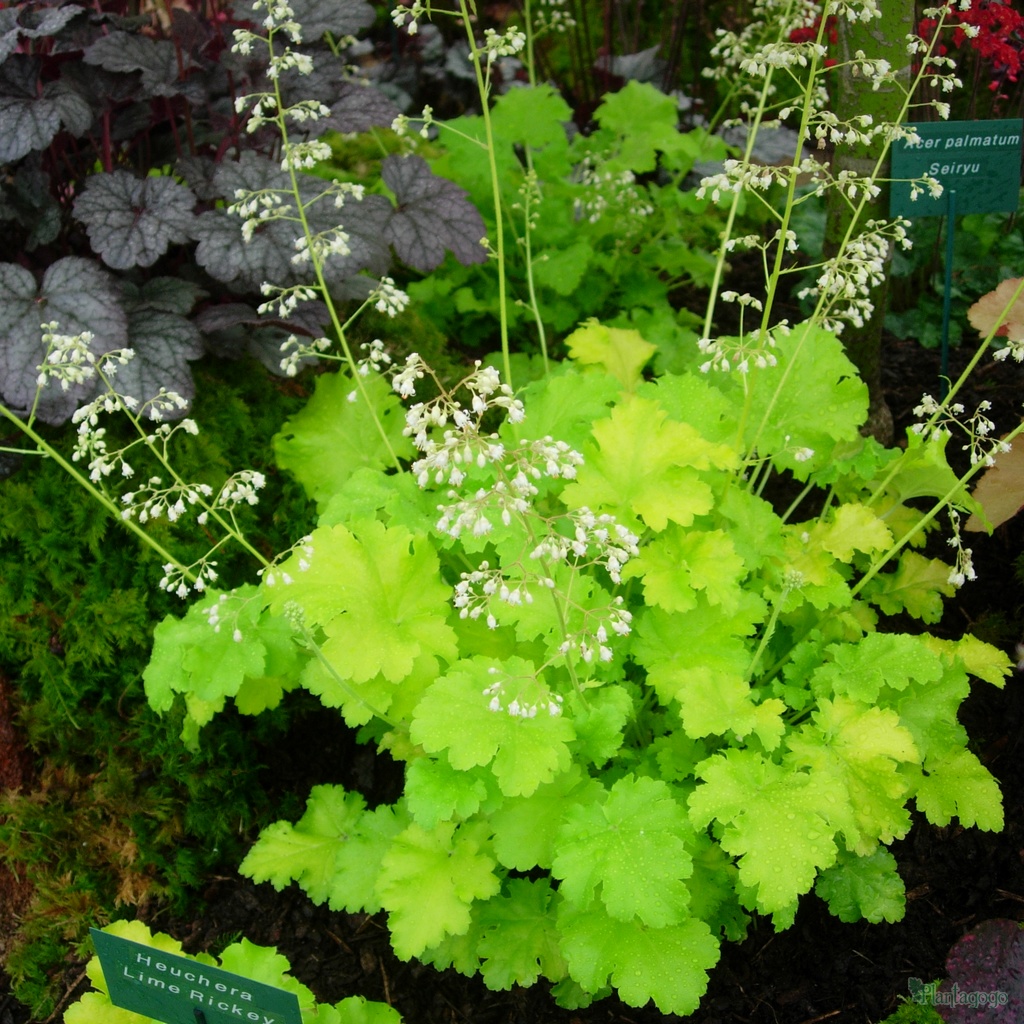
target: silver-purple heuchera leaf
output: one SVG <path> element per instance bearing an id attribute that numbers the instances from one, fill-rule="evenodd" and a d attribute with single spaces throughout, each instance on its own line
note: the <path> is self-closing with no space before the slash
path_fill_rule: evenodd
<path id="1" fill-rule="evenodd" d="M 170 278 L 156 278 L 147 283 L 142 289 L 126 288 L 126 305 L 128 309 L 128 343 L 136 355 L 127 365 L 118 369 L 114 384 L 119 393 L 136 399 L 141 405 L 156 396 L 162 388 L 176 392 L 189 401 L 194 395 L 194 384 L 188 361 L 200 358 L 204 353 L 201 335 L 196 325 L 180 314 L 189 312 L 192 304 L 186 297 L 190 285 Z M 172 419 L 184 414 L 184 410 L 162 414 L 164 419 Z"/>
<path id="2" fill-rule="evenodd" d="M 140 179 L 125 171 L 116 171 L 91 175 L 87 180 L 83 191 L 74 204 L 75 216 L 85 224 L 92 248 L 108 266 L 122 271 L 136 266 L 150 267 L 172 244 L 190 241 L 196 218 L 192 212 L 197 199 L 188 188 L 168 177 L 149 177 Z"/>
<path id="3" fill-rule="evenodd" d="M 229 202 L 234 202 L 236 193 L 276 192 L 282 195 L 281 212 L 288 216 L 259 225 L 247 243 L 242 236 L 243 218 L 216 209 L 200 216 L 195 233 L 199 241 L 195 258 L 212 276 L 237 290 L 258 293 L 264 281 L 280 287 L 309 281 L 309 265 L 292 262 L 302 229 L 296 218 L 289 177 L 277 164 L 248 151 L 235 163 L 221 164 L 213 178 L 217 191 Z M 300 173 L 299 182 L 308 221 L 314 233 L 343 226 L 349 237 L 350 254 L 329 257 L 323 270 L 329 283 L 335 284 L 364 270 L 379 276 L 387 270 L 390 261 L 384 229 L 391 211 L 390 203 L 382 196 L 368 195 L 361 202 L 349 197 L 340 211 L 329 198 L 315 201 L 325 188 L 323 180 Z"/>
<path id="4" fill-rule="evenodd" d="M 1024 1019 L 1024 932 L 1019 922 L 1007 919 L 991 919 L 983 922 L 962 937 L 950 951 L 946 964 L 949 976 L 930 997 L 932 1004 L 941 1017 L 951 1024 L 1017 1024 Z"/>
<path id="5" fill-rule="evenodd" d="M 61 79 L 46 83 L 40 92 L 38 87 L 39 60 L 22 54 L 14 54 L 0 66 L 0 86 L 5 94 L 0 96 L 0 164 L 16 162 L 34 150 L 44 150 L 63 127 L 76 136 L 85 133 L 93 122 L 93 112 L 86 100 L 68 83 Z"/>
<path id="6" fill-rule="evenodd" d="M 45 356 L 41 324 L 56 321 L 61 335 L 77 335 L 89 330 L 94 336 L 91 349 L 98 356 L 108 351 L 126 346 L 128 342 L 128 318 L 122 306 L 117 286 L 109 274 L 95 261 L 80 257 L 63 257 L 47 268 L 40 286 L 29 271 L 16 264 L 0 263 L 0 392 L 6 405 L 18 412 L 28 412 L 36 393 L 38 369 Z M 44 422 L 55 424 L 63 422 L 95 392 L 95 381 L 88 381 L 65 390 L 52 380 L 43 390 L 37 410 L 38 417 Z"/>
<path id="7" fill-rule="evenodd" d="M 55 35 L 74 17 L 83 11 L 82 7 L 72 4 L 53 8 L 22 5 L 0 8 L 0 62 L 4 61 L 14 52 L 20 38 L 39 38 Z"/>
<path id="8" fill-rule="evenodd" d="M 373 85 L 360 81 L 350 81 L 343 85 L 336 100 L 331 105 L 331 113 L 322 123 L 324 127 L 343 133 L 358 133 L 367 131 L 377 126 L 390 127 L 400 112 L 396 104 Z"/>
<path id="9" fill-rule="evenodd" d="M 427 272 L 439 266 L 449 249 L 462 264 L 482 263 L 488 258 L 481 241 L 486 233 L 483 220 L 463 189 L 446 179 L 433 174 L 426 162 L 418 156 L 399 157 L 391 154 L 383 161 L 382 178 L 395 195 L 398 204 L 387 224 L 385 235 L 402 261 L 416 270 Z"/>
<path id="10" fill-rule="evenodd" d="M 357 34 L 374 23 L 376 16 L 373 6 L 363 0 L 292 0 L 291 6 L 296 20 L 302 27 L 302 40 L 311 44 L 329 33 L 336 39 Z"/>
<path id="11" fill-rule="evenodd" d="M 113 72 L 140 72 L 142 89 L 145 96 L 173 97 L 186 91 L 186 80 L 182 77 L 194 64 L 187 52 L 176 49 L 172 42 L 120 31 L 115 31 L 99 38 L 83 53 L 82 60 L 87 64 L 98 66 Z"/>

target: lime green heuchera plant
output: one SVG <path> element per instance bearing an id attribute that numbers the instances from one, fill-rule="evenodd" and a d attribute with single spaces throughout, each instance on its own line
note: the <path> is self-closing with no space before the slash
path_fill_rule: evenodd
<path id="1" fill-rule="evenodd" d="M 755 171 L 737 161 L 705 184 L 731 204 L 718 269 L 734 246 L 741 188 L 789 190 L 775 236 L 743 239 L 765 252 L 765 299 L 722 293 L 760 326 L 712 340 L 710 322 L 682 372 L 644 376 L 655 349 L 636 331 L 588 320 L 566 339 L 568 358 L 532 380 L 533 361 L 511 357 L 503 328 L 502 370 L 480 363 L 450 386 L 414 354 L 396 364 L 377 341 L 357 360 L 335 315 L 342 370 L 318 378 L 313 399 L 274 439 L 279 464 L 301 479 L 320 509 L 317 529 L 271 563 L 263 559 L 258 582 L 218 593 L 210 559 L 186 568 L 168 558 L 164 587 L 207 592 L 185 615 L 159 624 L 145 682 L 151 704 L 164 711 L 183 696 L 188 744 L 228 701 L 254 715 L 302 686 L 406 768 L 402 798 L 370 809 L 362 795 L 331 784 L 314 787 L 303 818 L 266 828 L 242 864 L 243 873 L 280 888 L 296 880 L 314 901 L 350 911 L 385 912 L 397 955 L 480 975 L 496 990 L 548 980 L 561 1006 L 581 1006 L 614 990 L 628 1003 L 684 1015 L 696 1009 L 724 940 L 741 940 L 754 912 L 785 929 L 812 888 L 842 920 L 897 921 L 905 893 L 888 845 L 908 832 L 914 806 L 932 823 L 1002 827 L 999 787 L 969 747 L 956 715 L 974 677 L 999 687 L 1011 667 L 1007 655 L 969 636 L 956 640 L 890 630 L 890 615 L 936 624 L 944 601 L 975 572 L 957 526 L 961 513 L 980 512 L 966 485 L 1000 446 L 982 413 L 958 419 L 956 403 L 924 400 L 904 448 L 887 449 L 860 434 L 868 397 L 837 337 L 837 322 L 867 313 L 859 287 L 879 273 L 879 254 L 903 228 L 873 224 L 821 270 L 818 310 L 802 324 L 773 323 L 772 300 L 792 245 L 790 219 L 798 175 L 814 174 L 828 187 L 827 170 L 797 155 L 791 167 Z M 206 494 L 180 480 L 171 494 L 135 488 L 121 502 L 126 520 L 138 529 L 144 513 L 199 517 L 240 538 L 232 508 L 255 499 L 259 479 L 236 477 L 226 492 Z M 762 108 L 775 70 L 809 68 L 800 129 L 813 135 L 821 39 L 748 64 L 763 79 Z M 102 448 L 98 416 L 118 403 L 114 389 L 84 416 L 81 448 L 102 487 L 120 463 Z M 483 96 L 488 96 L 490 60 L 523 47 L 518 34 L 476 41 L 469 33 Z M 822 13 L 815 6 L 764 4 L 782 41 Z M 948 511 L 954 524 L 952 564 L 925 553 L 927 534 Z M 945 447 L 963 429 L 973 468 L 960 478 L 947 466 Z M 398 312 L 406 296 L 385 280 L 369 301 Z M 270 44 L 279 21 L 297 38 L 280 0 L 266 10 Z M 280 96 L 260 103 L 285 135 L 287 115 Z M 307 350 L 289 342 L 285 364 L 329 348 L 319 341 Z M 306 242 L 313 268 L 331 258 L 330 245 Z M 321 272 L 302 297 L 332 301 Z M 239 199 L 245 218 L 277 207 Z M 852 201 L 873 187 L 843 179 Z M 148 448 L 162 456 L 173 427 Z M 840 4 L 859 18 L 873 6 Z M 267 288 L 277 302 L 299 295 Z"/>

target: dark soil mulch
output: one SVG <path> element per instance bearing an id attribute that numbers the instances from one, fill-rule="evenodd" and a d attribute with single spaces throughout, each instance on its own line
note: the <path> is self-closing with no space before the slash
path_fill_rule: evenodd
<path id="1" fill-rule="evenodd" d="M 689 1020 L 703 1024 L 872 1024 L 894 1011 L 912 976 L 930 981 L 944 975 L 944 959 L 953 943 L 976 923 L 994 917 L 1024 919 L 1024 755 L 1021 747 L 1024 689 L 1012 678 L 1003 690 L 979 683 L 960 715 L 980 758 L 1001 782 L 1006 806 L 1006 828 L 998 835 L 957 827 L 935 828 L 920 820 L 907 838 L 892 847 L 909 895 L 905 920 L 895 925 L 841 924 L 815 896 L 807 897 L 792 929 L 776 934 L 768 921 L 756 920 L 743 944 L 726 946 L 701 1007 Z M 652 1008 L 632 1009 L 611 998 L 580 1011 L 559 1010 L 544 987 L 491 993 L 478 980 L 399 961 L 391 951 L 383 917 L 334 913 L 313 905 L 295 885 L 281 893 L 233 876 L 210 881 L 201 918 L 191 921 L 154 920 L 152 925 L 180 937 L 189 951 L 221 947 L 243 935 L 258 944 L 277 945 L 292 963 L 294 972 L 322 1001 L 333 1002 L 355 993 L 393 1004 L 410 1024 L 643 1024 L 673 1019 Z M 979 580 L 962 590 L 935 632 L 956 637 L 968 629 L 1010 651 L 1016 643 L 1024 592 L 1012 569 L 1024 538 L 1024 525 L 1012 520 L 992 536 L 971 537 Z M 317 711 L 304 720 L 305 734 L 292 746 L 297 760 L 276 766 L 267 784 L 305 790 L 313 784 L 330 780 L 359 785 L 372 802 L 395 799 L 396 776 L 362 748 L 355 748 L 334 714 Z M 887 353 L 886 391 L 901 436 L 923 391 L 937 392 L 938 356 L 911 343 L 892 343 Z M 965 405 L 987 398 L 993 405 L 998 430 L 1008 430 L 1020 414 L 1024 375 L 1020 366 L 990 363 L 977 377 Z M 0 988 L 0 1024 L 24 1024 L 30 1017 Z M 953 352 L 953 372 L 969 354 Z"/>

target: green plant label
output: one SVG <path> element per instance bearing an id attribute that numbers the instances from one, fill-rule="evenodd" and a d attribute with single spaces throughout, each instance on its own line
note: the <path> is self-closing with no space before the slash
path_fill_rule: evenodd
<path id="1" fill-rule="evenodd" d="M 1021 142 L 1024 119 L 999 119 L 995 120 L 916 123 L 912 125 L 920 139 L 912 145 L 905 140 L 894 141 L 892 149 L 891 215 L 910 218 L 947 215 L 951 193 L 955 189 L 955 214 L 1013 212 L 1018 208 L 1021 180 Z M 943 185 L 943 195 L 936 197 L 920 181 L 926 177 L 938 180 Z"/>
<path id="2" fill-rule="evenodd" d="M 299 1002 L 295 994 L 216 967 L 100 931 L 90 930 L 99 957 L 111 1002 L 120 1007 L 167 1024 L 221 1024 L 228 1021 L 255 1024 L 301 1024 Z"/>

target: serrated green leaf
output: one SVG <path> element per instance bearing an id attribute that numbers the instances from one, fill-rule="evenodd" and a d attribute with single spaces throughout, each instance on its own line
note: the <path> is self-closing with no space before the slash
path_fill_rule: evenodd
<path id="1" fill-rule="evenodd" d="M 910 732 L 900 723 L 898 715 L 891 710 L 867 706 L 838 695 L 833 701 L 822 700 L 813 716 L 813 724 L 807 724 L 787 738 L 786 764 L 798 770 L 809 769 L 815 779 L 828 779 L 845 797 L 829 812 L 832 823 L 843 831 L 849 849 L 863 855 L 871 854 L 879 840 L 886 844 L 907 834 L 910 827 L 910 817 L 905 805 L 911 787 L 899 766 L 905 762 L 918 762 L 920 756 Z"/>
<path id="2" fill-rule="evenodd" d="M 284 620 L 262 611 L 255 586 L 243 586 L 228 594 L 212 592 L 191 607 L 183 620 L 168 615 L 155 629 L 152 657 L 142 676 L 149 705 L 162 714 L 170 709 L 177 694 L 185 695 L 187 715 L 183 733 L 193 746 L 199 729 L 224 707 L 225 697 L 237 697 L 248 679 L 255 685 L 241 700 L 248 706 L 271 697 L 285 682 L 260 689 L 258 682 L 276 671 L 291 674 L 296 668 L 298 655 L 292 644 L 293 630 Z"/>
<path id="3" fill-rule="evenodd" d="M 642 577 L 646 602 L 672 612 L 686 612 L 697 605 L 696 591 L 703 591 L 711 605 L 719 605 L 725 614 L 736 610 L 743 597 L 740 582 L 746 575 L 746 568 L 729 535 L 720 530 L 683 529 L 673 524 L 642 549 L 640 555 L 629 562 L 623 572 L 623 578 Z"/>
<path id="4" fill-rule="evenodd" d="M 592 317 L 564 340 L 571 358 L 581 365 L 599 367 L 617 380 L 628 391 L 634 390 L 641 377 L 642 368 L 655 352 L 655 346 L 645 341 L 638 331 L 605 326 Z"/>
<path id="5" fill-rule="evenodd" d="M 912 679 L 927 684 L 938 682 L 944 670 L 940 659 L 921 638 L 909 635 L 873 633 L 854 644 L 833 644 L 828 649 L 829 662 L 816 669 L 811 677 L 811 686 L 818 695 L 842 694 L 867 704 L 876 702 L 883 687 L 887 686 L 894 690 L 904 690 Z"/>
<path id="6" fill-rule="evenodd" d="M 675 696 L 680 705 L 679 712 L 686 734 L 695 740 L 711 735 L 724 735 L 730 732 L 740 740 L 752 733 L 756 734 L 768 751 L 777 747 L 787 727 L 780 716 L 785 710 L 784 702 L 776 698 L 768 698 L 758 704 L 754 703 L 751 687 L 742 676 L 698 665 L 679 676 L 681 684 Z"/>
<path id="7" fill-rule="evenodd" d="M 341 372 L 318 376 L 314 395 L 298 414 L 287 421 L 272 441 L 279 466 L 294 473 L 322 511 L 333 495 L 342 489 L 352 475 L 360 469 L 382 470 L 393 465 L 395 456 L 407 458 L 414 453 L 409 440 L 402 435 L 404 420 L 400 401 L 381 376 L 370 375 L 361 382 L 366 389 L 366 399 L 360 394 L 349 376 Z M 354 391 L 357 400 L 348 401 Z M 383 436 L 377 424 L 383 425 Z"/>
<path id="8" fill-rule="evenodd" d="M 598 994 L 610 980 L 623 1001 L 638 1008 L 652 1000 L 663 1014 L 687 1015 L 695 1011 L 707 987 L 708 972 L 719 960 L 719 943 L 704 922 L 692 918 L 665 928 L 649 928 L 639 921 L 620 921 L 601 915 L 599 905 L 581 909 L 565 904 L 559 915 L 559 929 L 563 935 L 562 948 L 571 976 L 586 991 Z"/>
<path id="9" fill-rule="evenodd" d="M 680 922 L 687 916 L 689 893 L 685 880 L 693 869 L 685 841 L 692 833 L 684 809 L 677 803 L 669 786 L 662 781 L 628 776 L 614 783 L 604 804 L 569 805 L 557 839 L 552 874 L 561 880 L 559 891 L 576 906 L 587 906 L 596 894 L 612 918 L 624 921 L 637 917 L 648 926 L 662 927 Z"/>
<path id="10" fill-rule="evenodd" d="M 654 688 L 660 701 L 667 706 L 675 699 L 694 673 L 704 674 L 709 671 L 744 677 L 751 663 L 752 651 L 745 637 L 751 635 L 766 612 L 765 604 L 749 591 L 744 597 L 744 606 L 731 616 L 724 615 L 720 609 L 712 607 L 701 594 L 694 609 L 683 613 L 668 613 L 658 608 L 649 608 L 636 620 L 633 656 L 647 672 L 646 683 Z"/>
<path id="11" fill-rule="evenodd" d="M 808 322 L 795 326 L 788 334 L 777 332 L 773 335 L 778 366 L 752 374 L 750 384 L 734 370 L 735 387 L 751 388 L 750 410 L 745 437 L 747 445 L 772 454 L 772 461 L 780 468 L 789 470 L 799 479 L 806 479 L 810 473 L 828 464 L 836 442 L 846 443 L 856 438 L 867 414 L 867 387 L 859 378 L 841 343 L 833 332 Z M 799 448 L 809 448 L 815 453 L 810 459 L 796 458 Z"/>
<path id="12" fill-rule="evenodd" d="M 311 551 L 299 551 L 282 564 L 269 593 L 275 610 L 295 601 L 304 610 L 308 623 L 322 626 L 326 634 L 332 668 L 342 680 L 364 683 L 379 674 L 397 684 L 411 673 L 417 659 L 426 656 L 454 660 L 456 654 L 455 635 L 446 621 L 450 589 L 440 580 L 437 557 L 425 538 L 417 538 L 401 527 L 387 527 L 375 520 L 361 524 L 355 533 L 340 525 L 315 530 L 306 545 Z M 293 582 L 283 580 L 286 573 Z"/>
<path id="13" fill-rule="evenodd" d="M 898 567 L 894 573 L 878 573 L 864 588 L 864 596 L 888 615 L 895 615 L 904 611 L 928 624 L 936 623 L 941 619 L 944 609 L 943 597 L 951 597 L 957 589 L 949 580 L 950 566 L 938 559 L 931 559 L 905 549 L 900 555 Z"/>
<path id="14" fill-rule="evenodd" d="M 747 893 L 744 903 L 763 912 L 786 916 L 794 911 L 797 898 L 812 887 L 817 872 L 834 864 L 838 850 L 832 838 L 836 827 L 829 820 L 834 809 L 848 797 L 836 780 L 823 774 L 810 775 L 771 763 L 755 752 L 733 749 L 708 759 L 695 770 L 704 783 L 689 797 L 690 819 L 697 828 L 704 828 L 715 819 L 725 825 L 720 840 L 723 850 L 738 858 L 739 878 Z"/>
<path id="15" fill-rule="evenodd" d="M 937 825 L 947 825 L 955 815 L 965 827 L 975 826 L 987 831 L 1000 831 L 1004 825 L 1002 798 L 996 781 L 973 753 L 962 748 L 926 760 L 917 782 L 915 801 L 931 823 Z"/>
<path id="16" fill-rule="evenodd" d="M 539 786 L 530 796 L 507 799 L 490 817 L 494 833 L 494 847 L 500 863 L 506 867 L 521 871 L 528 871 L 535 867 L 550 868 L 555 852 L 556 838 L 566 806 L 570 803 L 580 806 L 596 803 L 605 798 L 605 790 L 597 781 L 584 777 L 580 768 L 574 764 L 568 771 L 556 777 L 551 783 Z"/>
<path id="17" fill-rule="evenodd" d="M 536 285 L 549 288 L 562 296 L 569 296 L 579 287 L 593 255 L 593 247 L 589 241 L 579 240 L 566 248 L 545 253 L 534 262 L 533 275 Z"/>
<path id="18" fill-rule="evenodd" d="M 606 135 L 614 138 L 611 158 L 607 162 L 608 169 L 614 171 L 630 170 L 640 174 L 655 170 L 657 151 L 672 152 L 688 146 L 678 131 L 678 106 L 672 98 L 649 84 L 631 80 L 622 89 L 608 94 L 593 115 L 601 126 L 600 141 Z"/>
<path id="19" fill-rule="evenodd" d="M 368 812 L 361 794 L 345 792 L 340 786 L 323 785 L 312 788 L 305 814 L 296 824 L 279 821 L 264 829 L 240 866 L 240 871 L 258 882 L 268 881 L 279 891 L 293 881 L 297 881 L 315 903 L 328 902 L 331 909 L 373 913 L 381 908 L 375 887 L 382 857 L 390 847 L 391 840 L 408 824 L 386 805 Z"/>
<path id="20" fill-rule="evenodd" d="M 487 795 L 487 787 L 484 781 L 470 772 L 456 769 L 444 758 L 437 759 L 421 757 L 411 762 L 407 768 L 404 795 L 410 812 L 416 823 L 429 830 L 441 822 L 457 817 L 465 819 L 473 815 Z"/>
<path id="21" fill-rule="evenodd" d="M 571 109 L 556 89 L 549 85 L 541 85 L 509 90 L 497 98 L 492 116 L 495 133 L 503 142 L 509 144 L 521 143 L 537 149 L 553 146 L 567 147 L 566 124 L 571 123 L 573 115 Z"/>
<path id="22" fill-rule="evenodd" d="M 1003 688 L 1006 678 L 1013 670 L 1014 664 L 1008 653 L 969 634 L 957 640 L 948 640 L 930 636 L 922 637 L 923 642 L 933 649 L 960 659 L 966 669 L 970 674 L 986 681 L 999 688 Z"/>
<path id="23" fill-rule="evenodd" d="M 500 890 L 500 881 L 494 873 L 495 864 L 486 841 L 487 826 L 456 826 L 450 822 L 440 824 L 430 831 L 413 824 L 397 836 L 381 862 L 377 888 L 381 903 L 389 912 L 388 921 L 393 947 L 400 958 L 408 959 L 439 943 L 445 936 L 462 934 L 471 926 L 470 907 L 475 900 L 487 900 Z"/>
<path id="24" fill-rule="evenodd" d="M 587 506 L 595 510 L 612 512 L 625 525 L 635 524 L 637 516 L 655 531 L 664 530 L 669 520 L 688 527 L 695 517 L 710 510 L 713 501 L 711 489 L 700 477 L 700 471 L 711 468 L 730 469 L 736 464 L 736 455 L 730 448 L 705 441 L 689 424 L 669 420 L 666 412 L 654 401 L 632 397 L 616 406 L 609 417 L 594 424 L 593 435 L 597 447 L 579 472 L 578 481 L 568 485 L 563 492 L 563 499 L 573 507 Z"/>
<path id="25" fill-rule="evenodd" d="M 897 870 L 896 860 L 888 850 L 880 848 L 867 856 L 858 856 L 841 850 L 838 862 L 819 876 L 815 889 L 817 895 L 828 902 L 830 911 L 842 921 L 849 923 L 864 919 L 877 924 L 884 920 L 892 923 L 902 919 L 906 903 L 905 888 Z"/>
<path id="26" fill-rule="evenodd" d="M 634 702 L 627 689 L 621 686 L 604 686 L 588 692 L 585 700 L 574 693 L 570 699 L 572 720 L 576 735 L 573 745 L 576 760 L 601 767 L 619 751 L 623 744 L 626 725 L 634 713 Z"/>
<path id="27" fill-rule="evenodd" d="M 483 961 L 480 971 L 489 989 L 506 990 L 516 985 L 532 986 L 541 976 L 555 983 L 565 976 L 566 966 L 559 949 L 559 937 L 552 905 L 558 898 L 548 879 L 533 881 L 511 878 L 506 884 L 506 891 L 492 898 L 480 907 L 476 922 L 483 933 L 477 946 Z"/>
<path id="28" fill-rule="evenodd" d="M 452 766 L 459 770 L 490 764 L 501 791 L 510 796 L 526 796 L 570 767 L 571 759 L 568 744 L 576 736 L 571 722 L 561 713 L 560 704 L 531 664 L 514 656 L 500 663 L 483 657 L 461 662 L 429 688 L 413 713 L 410 738 L 430 753 L 445 751 Z"/>
<path id="29" fill-rule="evenodd" d="M 883 521 L 868 507 L 859 503 L 849 502 L 837 506 L 821 539 L 822 547 L 842 562 L 851 562 L 855 552 L 887 551 L 893 542 L 892 534 Z"/>

